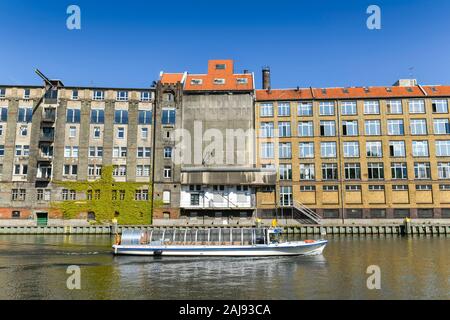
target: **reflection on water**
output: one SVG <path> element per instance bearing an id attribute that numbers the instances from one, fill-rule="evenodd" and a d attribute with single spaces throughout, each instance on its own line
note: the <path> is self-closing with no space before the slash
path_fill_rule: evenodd
<path id="1" fill-rule="evenodd" d="M 55 236 L 0 236 L 0 299 L 219 299 L 223 298 L 234 299 L 450 299 L 450 237 L 410 237 L 384 236 L 362 237 L 328 237 L 329 243 L 323 255 L 310 257 L 242 258 L 129 257 L 125 256 L 114 257 L 109 249 L 112 239 L 108 236 Z M 369 265 L 379 265 L 382 273 L 381 290 L 368 290 L 366 286 L 367 277 L 366 270 Z M 81 269 L 81 290 L 67 290 L 66 285 L 68 265 L 79 265 Z"/>

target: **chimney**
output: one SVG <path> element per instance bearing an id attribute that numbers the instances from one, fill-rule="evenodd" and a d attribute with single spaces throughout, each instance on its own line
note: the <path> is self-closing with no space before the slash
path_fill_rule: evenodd
<path id="1" fill-rule="evenodd" d="M 262 88 L 266 90 L 270 89 L 271 85 L 270 80 L 270 68 L 267 66 L 266 66 L 262 68 Z"/>

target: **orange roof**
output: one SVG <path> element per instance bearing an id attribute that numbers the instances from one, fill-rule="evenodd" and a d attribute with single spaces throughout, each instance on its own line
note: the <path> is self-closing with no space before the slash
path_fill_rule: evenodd
<path id="1" fill-rule="evenodd" d="M 261 101 L 286 100 L 299 100 L 322 99 L 362 99 L 391 98 L 415 97 L 436 96 L 450 96 L 450 86 L 422 86 L 423 90 L 418 86 L 412 86 L 408 87 L 400 86 L 393 86 L 391 87 L 361 87 L 339 88 L 310 88 L 288 89 L 256 90 L 256 100 Z"/>
<path id="2" fill-rule="evenodd" d="M 185 73 L 161 73 L 160 77 L 160 81 L 163 83 L 168 84 L 174 84 L 180 82 L 182 82 L 184 74 Z"/>

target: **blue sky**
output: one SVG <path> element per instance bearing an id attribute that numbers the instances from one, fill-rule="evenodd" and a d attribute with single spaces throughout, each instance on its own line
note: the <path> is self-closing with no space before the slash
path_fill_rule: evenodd
<path id="1" fill-rule="evenodd" d="M 205 73 L 208 59 L 234 59 L 236 72 L 248 69 L 256 73 L 256 84 L 260 88 L 262 66 L 269 65 L 272 71 L 272 87 L 343 86 L 390 85 L 399 78 L 409 77 L 411 73 L 423 84 L 450 84 L 450 0 L 402 0 L 290 1 L 285 0 L 269 1 L 234 0 L 222 1 L 204 0 L 188 1 L 126 1 L 94 1 L 76 0 L 34 1 L 2 0 L 0 14 L 0 27 L 2 38 L 0 49 L 0 84 L 41 84 L 33 71 L 36 66 L 51 78 L 61 78 L 66 85 L 145 87 L 157 79 L 160 71 L 172 72 L 187 71 L 194 73 Z M 71 3 L 81 7 L 81 30 L 67 30 L 66 25 L 66 9 Z M 371 3 L 381 7 L 381 30 L 368 30 L 366 9 Z"/>

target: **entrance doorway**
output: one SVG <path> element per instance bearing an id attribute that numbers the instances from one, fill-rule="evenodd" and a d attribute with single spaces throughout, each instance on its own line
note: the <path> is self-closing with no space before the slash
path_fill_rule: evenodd
<path id="1" fill-rule="evenodd" d="M 37 225 L 40 226 L 46 226 L 48 222 L 48 213 L 46 212 L 38 212 L 36 213 L 37 219 Z"/>

